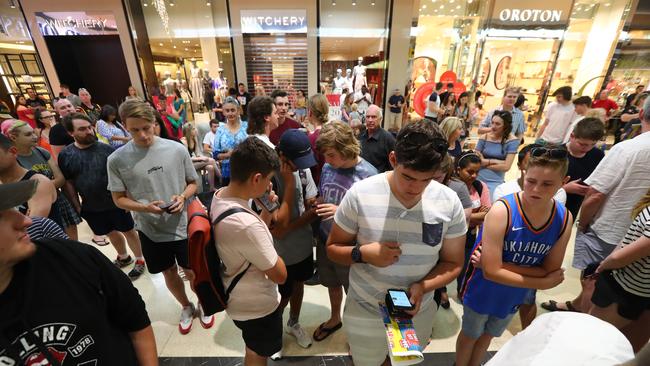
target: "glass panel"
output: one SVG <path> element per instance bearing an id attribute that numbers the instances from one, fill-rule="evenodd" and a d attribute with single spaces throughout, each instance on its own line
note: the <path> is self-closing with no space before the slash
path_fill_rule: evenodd
<path id="1" fill-rule="evenodd" d="M 0 74 L 6 75 L 11 74 L 11 70 L 7 61 L 5 55 L 0 55 L 0 66 L 2 69 L 1 71 L 0 69 Z"/>
<path id="2" fill-rule="evenodd" d="M 43 73 L 39 70 L 38 64 L 35 60 L 31 61 L 25 60 L 25 64 L 27 68 L 27 73 L 30 74 L 35 75 Z"/>
<path id="3" fill-rule="evenodd" d="M 21 75 L 26 73 L 26 71 L 19 56 L 17 55 L 8 55 L 9 62 L 14 75 Z"/>
<path id="4" fill-rule="evenodd" d="M 387 26 L 389 0 L 367 1 L 338 1 L 321 0 L 320 5 L 320 73 L 319 77 L 321 93 L 330 94 L 341 94 L 344 88 L 348 88 L 357 95 L 350 99 L 359 99 L 363 97 L 361 90 L 362 86 L 366 85 L 373 103 L 382 106 L 384 98 L 385 71 L 387 66 L 386 53 L 388 31 Z M 363 114 L 368 105 L 365 101 L 358 104 L 359 112 Z M 337 99 L 333 97 L 331 103 Z"/>

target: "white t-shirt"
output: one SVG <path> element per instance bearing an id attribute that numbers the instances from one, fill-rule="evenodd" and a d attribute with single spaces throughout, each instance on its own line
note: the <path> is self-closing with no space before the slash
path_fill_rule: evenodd
<path id="1" fill-rule="evenodd" d="M 357 182 L 349 189 L 337 209 L 334 218 L 336 224 L 347 233 L 355 235 L 357 244 L 361 246 L 374 242 L 397 242 L 401 244 L 402 253 L 397 263 L 381 268 L 365 263 L 353 263 L 350 268 L 348 296 L 366 309 L 378 313 L 378 302 L 383 301 L 387 290 L 392 288 L 407 289 L 410 284 L 420 280 L 435 267 L 439 259 L 439 252 L 444 243 L 444 239 L 450 239 L 465 235 L 467 228 L 464 211 L 458 195 L 451 189 L 433 180 L 426 188 L 420 201 L 410 209 L 405 208 L 391 192 L 386 173 L 382 173 Z M 426 308 L 433 300 L 433 291 L 424 295 L 421 307 Z"/>
<path id="2" fill-rule="evenodd" d="M 437 118 L 437 113 L 435 112 L 431 112 L 429 109 L 429 102 L 432 102 L 431 98 L 431 94 L 436 93 L 436 98 L 435 102 L 437 107 L 440 107 L 441 101 L 439 94 L 435 91 L 428 95 L 425 99 L 425 115 L 426 117 Z"/>
<path id="3" fill-rule="evenodd" d="M 212 202 L 211 211 L 211 221 L 215 220 L 220 214 L 231 208 L 239 207 L 248 210 L 252 213 L 236 213 L 229 216 L 216 225 L 214 232 L 217 250 L 225 268 L 223 278 L 225 287 L 229 286 L 233 278 L 240 273 L 251 263 L 250 267 L 234 288 L 230 295 L 226 311 L 233 320 L 242 321 L 261 318 L 273 312 L 279 306 L 280 296 L 277 285 L 266 277 L 264 272 L 274 267 L 279 257 L 274 247 L 272 236 L 264 222 L 248 207 L 248 203 L 244 200 L 232 198 L 219 198 L 215 197 Z"/>
<path id="4" fill-rule="evenodd" d="M 215 133 L 210 130 L 205 135 L 203 141 L 203 145 L 208 144 L 208 146 L 212 147 L 213 145 L 214 140 L 215 136 Z"/>
<path id="5" fill-rule="evenodd" d="M 569 142 L 571 134 L 578 123 L 579 122 L 585 118 L 585 116 L 582 116 L 578 115 L 578 117 L 572 122 L 570 126 L 567 130 L 566 134 L 563 140 L 563 144 L 565 144 Z"/>
<path id="6" fill-rule="evenodd" d="M 562 143 L 567 131 L 576 117 L 575 109 L 572 103 L 564 105 L 554 102 L 550 103 L 545 112 L 545 117 L 548 121 L 541 138 L 549 143 L 558 144 Z"/>
<path id="7" fill-rule="evenodd" d="M 518 180 L 513 180 L 503 183 L 496 187 L 494 192 L 492 196 L 495 201 L 501 198 L 510 194 L 522 191 L 522 189 L 519 185 Z M 553 198 L 564 205 L 566 204 L 567 195 L 565 190 L 561 187 L 556 193 Z"/>
<path id="8" fill-rule="evenodd" d="M 256 137 L 265 143 L 270 147 L 273 149 L 275 149 L 275 145 L 271 142 L 269 136 L 268 136 L 264 134 L 256 134 L 252 136 L 254 136 Z"/>
<path id="9" fill-rule="evenodd" d="M 612 245 L 617 245 L 624 237 L 627 230 L 632 223 L 631 210 L 646 192 L 650 186 L 650 176 L 647 171 L 650 164 L 650 133 L 646 132 L 632 139 L 615 144 L 584 183 L 608 196 L 595 217 L 590 227 L 593 232 L 602 240 Z"/>

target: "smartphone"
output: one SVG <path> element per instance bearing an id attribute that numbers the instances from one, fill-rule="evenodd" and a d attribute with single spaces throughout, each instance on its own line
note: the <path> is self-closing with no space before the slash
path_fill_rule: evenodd
<path id="1" fill-rule="evenodd" d="M 597 271 L 596 270 L 599 266 L 601 262 L 595 262 L 588 264 L 588 265 L 583 271 L 583 275 L 582 279 L 597 279 L 599 274 L 595 272 Z"/>
<path id="2" fill-rule="evenodd" d="M 389 311 L 392 315 L 401 316 L 405 316 L 405 310 L 412 310 L 416 307 L 410 302 L 408 294 L 406 291 L 397 289 L 389 289 L 386 296 L 386 304 Z"/>
<path id="3" fill-rule="evenodd" d="M 165 203 L 159 206 L 157 206 L 163 210 L 168 212 L 170 208 L 171 207 L 177 203 L 175 202 L 177 201 L 173 200 L 172 201 Z"/>
<path id="4" fill-rule="evenodd" d="M 257 198 L 257 200 L 268 212 L 272 212 L 279 208 L 279 205 L 276 200 L 275 202 L 270 200 L 270 192 L 266 191 L 261 197 Z"/>

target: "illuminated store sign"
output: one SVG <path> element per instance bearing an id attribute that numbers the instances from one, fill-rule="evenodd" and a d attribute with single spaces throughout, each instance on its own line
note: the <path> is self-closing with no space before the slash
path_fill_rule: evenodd
<path id="1" fill-rule="evenodd" d="M 571 9 L 572 1 L 560 0 L 548 0 L 544 1 L 536 0 L 496 0 L 491 21 L 491 28 L 518 28 L 522 29 L 539 28 L 558 28 L 567 26 Z"/>
<path id="2" fill-rule="evenodd" d="M 82 35 L 103 35 L 118 34 L 115 18 L 113 14 L 109 12 L 99 14 L 93 13 L 92 15 L 85 12 L 37 12 L 36 15 L 38 26 L 43 36 L 52 36 L 71 35 L 75 36 Z"/>
<path id="3" fill-rule="evenodd" d="M 306 10 L 272 9 L 274 10 L 241 10 L 241 25 L 242 33 L 307 33 L 307 23 Z"/>

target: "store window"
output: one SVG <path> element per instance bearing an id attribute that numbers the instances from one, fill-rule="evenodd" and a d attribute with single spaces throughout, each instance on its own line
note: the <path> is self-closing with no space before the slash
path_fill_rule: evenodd
<path id="1" fill-rule="evenodd" d="M 16 7 L 12 8 L 3 3 L 2 8 L 0 35 L 0 98 L 5 105 L 1 107 L 6 110 L 14 111 L 17 97 L 22 95 L 29 99 L 28 89 L 32 90 L 51 107 L 52 94 L 48 84 L 25 22 L 20 10 Z"/>
<path id="2" fill-rule="evenodd" d="M 367 86 L 372 103 L 382 106 L 385 92 L 384 88 L 387 65 L 386 52 L 388 41 L 388 16 L 390 4 L 390 0 L 365 0 L 361 1 L 349 0 L 320 0 L 320 18 L 319 39 L 320 45 L 319 84 L 321 92 L 329 96 L 331 105 L 337 105 L 336 96 L 341 94 L 345 87 L 361 96 L 362 85 Z"/>
<path id="3" fill-rule="evenodd" d="M 138 51 L 148 94 L 156 99 L 173 99 L 174 89 L 179 89 L 187 107 L 188 120 L 192 120 L 194 115 L 198 113 L 211 117 L 211 110 L 216 97 L 223 99 L 228 95 L 228 88 L 235 87 L 234 83 L 235 77 L 228 21 L 226 0 L 194 0 L 144 1 L 130 0 L 137 1 L 138 8 L 134 9 L 131 3 L 131 15 L 137 33 L 137 22 L 143 17 L 146 29 L 137 34 Z M 144 43 L 148 49 L 142 49 Z"/>

